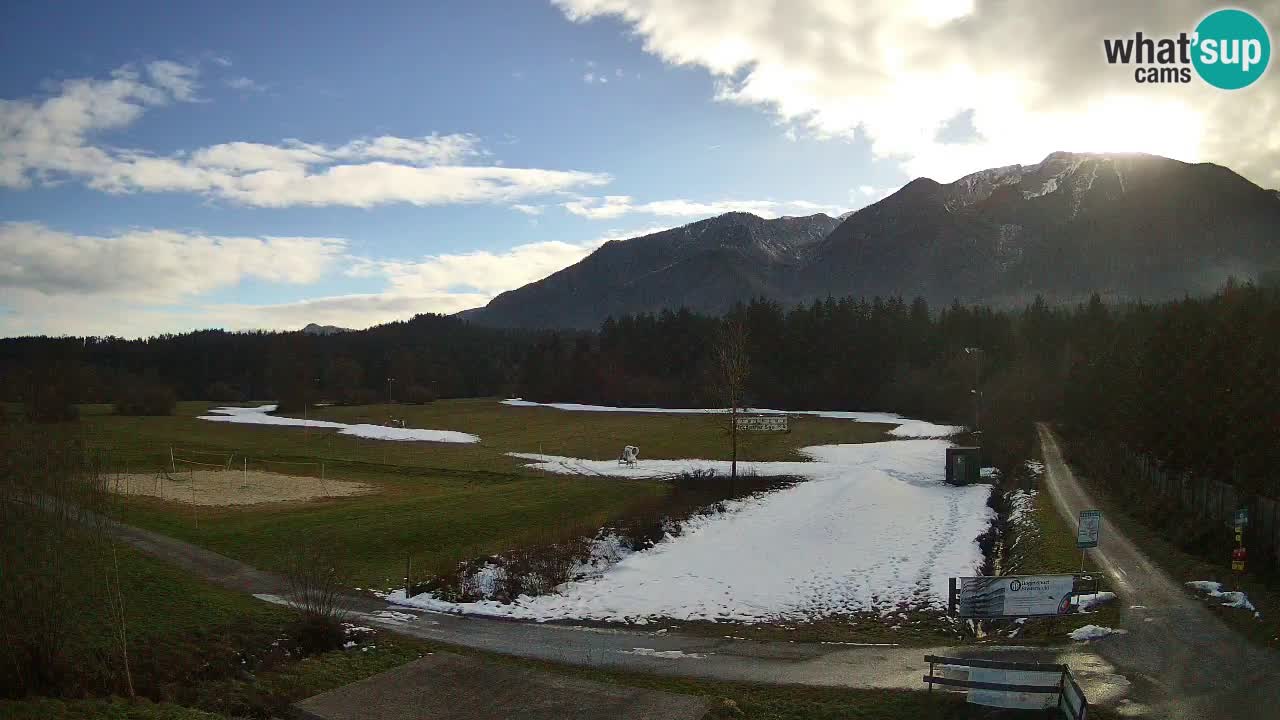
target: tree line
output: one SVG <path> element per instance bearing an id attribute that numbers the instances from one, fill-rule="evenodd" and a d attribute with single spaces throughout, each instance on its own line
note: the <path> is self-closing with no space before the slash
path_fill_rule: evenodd
<path id="1" fill-rule="evenodd" d="M 111 338 L 23 338 L 0 340 L 0 389 L 6 400 L 30 403 L 115 402 L 122 389 L 162 385 L 183 399 L 280 401 L 285 410 L 320 400 L 353 404 L 515 394 L 533 400 L 632 406 L 703 407 L 723 404 L 716 380 L 716 345 L 729 323 L 743 330 L 749 372 L 742 391 L 745 405 L 786 409 L 885 410 L 930 420 L 980 426 L 993 463 L 1010 464 L 1028 455 L 1033 420 L 1056 419 L 1066 431 L 1098 445 L 1138 451 L 1172 468 L 1228 480 L 1253 491 L 1280 493 L 1273 469 L 1280 465 L 1280 295 L 1275 288 L 1230 283 L 1214 296 L 1157 304 L 1106 305 L 1097 297 L 1077 306 L 1051 306 L 1040 298 L 1016 312 L 956 304 L 934 311 L 924 300 L 829 298 L 789 309 L 764 298 L 737 305 L 722 318 L 681 310 L 610 318 L 595 332 L 510 331 L 479 327 L 452 316 L 426 315 L 361 331 L 322 336 L 288 333 L 203 331 L 138 340 Z"/>

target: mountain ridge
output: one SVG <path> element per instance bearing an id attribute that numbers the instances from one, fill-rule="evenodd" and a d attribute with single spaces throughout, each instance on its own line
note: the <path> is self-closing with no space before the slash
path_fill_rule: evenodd
<path id="1" fill-rule="evenodd" d="M 744 213 L 729 213 L 649 235 L 606 243 L 582 261 L 529 285 L 501 294 L 484 307 L 465 312 L 464 318 L 495 326 L 593 328 L 607 316 L 682 307 L 709 313 L 723 312 L 735 302 L 763 296 L 789 306 L 827 296 L 921 296 L 936 306 L 957 300 L 1006 306 L 1025 303 L 1038 294 L 1055 301 L 1077 301 L 1095 292 L 1109 298 L 1157 300 L 1211 292 L 1230 276 L 1253 279 L 1280 265 L 1280 194 L 1257 186 L 1227 168 L 1209 163 L 1193 164 L 1142 153 L 1075 153 L 1058 151 L 1037 163 L 982 169 L 945 184 L 922 176 L 877 202 L 836 219 L 823 214 L 767 219 Z"/>

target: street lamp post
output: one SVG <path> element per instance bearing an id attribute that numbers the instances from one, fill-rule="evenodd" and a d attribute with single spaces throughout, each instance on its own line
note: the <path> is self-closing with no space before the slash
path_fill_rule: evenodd
<path id="1" fill-rule="evenodd" d="M 965 347 L 965 353 L 974 356 L 975 360 L 975 376 L 973 386 L 971 393 L 974 397 L 974 433 L 981 432 L 980 426 L 981 416 L 982 394 L 980 388 L 981 368 L 982 364 L 983 350 L 977 347 Z"/>
<path id="2" fill-rule="evenodd" d="M 396 378 L 390 377 L 387 378 L 388 388 L 388 405 L 393 404 L 392 395 L 392 384 Z"/>

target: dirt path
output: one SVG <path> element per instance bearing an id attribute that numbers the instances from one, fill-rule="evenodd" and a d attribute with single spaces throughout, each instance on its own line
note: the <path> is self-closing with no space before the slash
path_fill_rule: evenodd
<path id="1" fill-rule="evenodd" d="M 1092 555 L 1127 602 L 1122 611 L 1122 627 L 1128 635 L 1108 638 L 1095 644 L 1096 651 L 1135 684 L 1133 696 L 1150 704 L 1145 715 L 1162 718 L 1274 718 L 1280 716 L 1280 655 L 1250 645 L 1186 592 L 1180 584 L 1152 562 L 1105 517 L 1101 545 Z M 1037 425 L 1046 466 L 1045 485 L 1061 515 L 1074 527 L 1080 510 L 1098 507 L 1064 461 L 1055 435 L 1043 424 Z"/>

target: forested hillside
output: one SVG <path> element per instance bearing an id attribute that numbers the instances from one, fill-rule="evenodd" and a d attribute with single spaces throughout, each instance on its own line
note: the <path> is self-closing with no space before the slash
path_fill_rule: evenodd
<path id="1" fill-rule="evenodd" d="M 0 340 L 5 399 L 38 403 L 112 400 L 122 384 L 139 379 L 170 386 L 183 399 L 279 399 L 289 408 L 321 400 L 352 404 L 514 394 L 533 400 L 678 407 L 718 405 L 711 358 L 727 321 L 744 327 L 750 364 L 746 400 L 751 406 L 790 409 L 884 410 L 927 419 L 980 425 L 997 463 L 1018 458 L 1029 441 L 1032 421 L 1055 418 L 1072 433 L 1100 447 L 1132 449 L 1179 469 L 1228 480 L 1252 490 L 1264 490 L 1280 458 L 1280 291 L 1232 283 L 1212 297 L 1149 305 L 1108 306 L 1098 299 L 1075 307 L 1052 307 L 1039 299 L 1018 312 L 954 305 L 933 313 L 923 299 L 828 299 L 790 310 L 763 299 L 737 306 L 723 319 L 682 310 L 609 319 L 595 332 L 509 332 L 478 327 L 456 318 L 426 315 L 364 331 L 337 334 L 200 332 L 133 341 L 95 338 L 29 338 Z"/>

